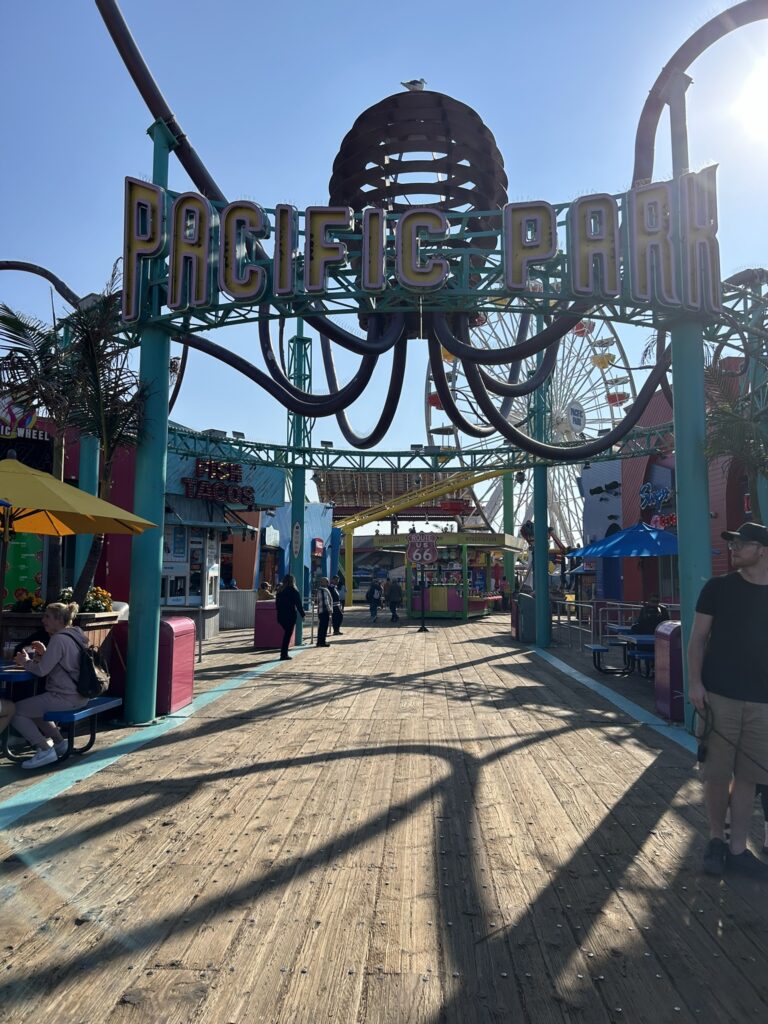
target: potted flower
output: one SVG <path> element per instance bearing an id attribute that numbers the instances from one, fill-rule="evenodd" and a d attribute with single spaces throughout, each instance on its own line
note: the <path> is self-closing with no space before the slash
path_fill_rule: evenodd
<path id="1" fill-rule="evenodd" d="M 8 609 L 3 611 L 3 636 L 6 641 L 18 641 L 25 638 L 40 628 L 44 602 L 39 595 L 20 587 L 14 591 L 15 603 Z"/>
<path id="2" fill-rule="evenodd" d="M 93 586 L 89 590 L 80 608 L 75 624 L 87 635 L 89 643 L 100 648 L 110 633 L 112 628 L 117 621 L 117 615 L 112 609 L 112 598 L 110 593 L 101 587 Z M 62 590 L 59 596 L 59 601 L 66 604 L 73 601 L 73 587 L 67 587 Z"/>
<path id="3" fill-rule="evenodd" d="M 32 613 L 42 612 L 44 604 L 43 600 L 39 595 L 24 591 L 23 596 L 20 596 L 20 591 L 17 591 L 15 595 L 17 599 L 10 609 L 12 613 L 25 613 L 34 612 Z"/>

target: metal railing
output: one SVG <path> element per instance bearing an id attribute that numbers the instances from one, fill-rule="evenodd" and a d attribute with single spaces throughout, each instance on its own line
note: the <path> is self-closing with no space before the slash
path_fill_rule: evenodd
<path id="1" fill-rule="evenodd" d="M 569 647 L 573 647 L 576 639 L 579 651 L 583 649 L 584 644 L 589 642 L 593 639 L 594 611 L 594 602 L 572 602 L 557 598 L 551 601 L 552 613 L 552 629 L 559 643 L 567 642 Z"/>
<path id="2" fill-rule="evenodd" d="M 636 621 L 643 606 L 643 603 L 634 603 L 614 601 L 599 602 L 600 606 L 597 613 L 596 622 L 596 628 L 593 638 L 594 642 L 603 643 L 610 635 L 608 625 L 630 626 Z M 670 618 L 679 618 L 680 604 L 669 604 L 664 601 L 665 607 L 669 610 Z"/>

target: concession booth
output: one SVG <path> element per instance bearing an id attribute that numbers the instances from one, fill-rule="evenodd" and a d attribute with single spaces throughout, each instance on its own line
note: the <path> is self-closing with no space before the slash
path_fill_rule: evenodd
<path id="1" fill-rule="evenodd" d="M 412 618 L 421 617 L 423 604 L 425 618 L 466 620 L 501 611 L 502 596 L 496 589 L 496 574 L 492 571 L 505 552 L 519 553 L 527 548 L 526 541 L 509 534 L 437 532 L 433 534 L 438 553 L 437 561 L 423 567 L 405 566 L 404 611 Z M 374 537 L 374 548 L 402 554 L 404 560 L 409 541 L 409 533 Z M 425 585 L 422 591 L 422 571 Z"/>

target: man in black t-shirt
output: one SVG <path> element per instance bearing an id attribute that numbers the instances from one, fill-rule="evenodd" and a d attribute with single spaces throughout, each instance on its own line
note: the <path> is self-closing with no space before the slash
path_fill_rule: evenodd
<path id="1" fill-rule="evenodd" d="M 711 836 L 704 857 L 704 871 L 719 876 L 725 868 L 768 880 L 768 865 L 758 860 L 745 846 L 757 783 L 768 783 L 768 661 L 766 643 L 768 632 L 768 528 L 756 523 L 745 523 L 735 532 L 723 532 L 722 537 L 728 541 L 735 572 L 708 580 L 700 594 L 688 649 L 689 697 L 706 726 L 707 757 L 704 763 L 704 789 Z M 724 840 L 724 825 L 729 803 L 731 820 L 730 849 Z"/>

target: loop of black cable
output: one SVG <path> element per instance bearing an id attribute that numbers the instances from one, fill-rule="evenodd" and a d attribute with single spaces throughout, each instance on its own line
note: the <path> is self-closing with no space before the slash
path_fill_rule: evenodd
<path id="1" fill-rule="evenodd" d="M 400 400 L 405 376 L 407 349 L 407 339 L 402 337 L 395 343 L 389 386 L 379 419 L 371 432 L 366 436 L 355 434 L 343 409 L 335 413 L 341 433 L 347 441 L 356 448 L 368 449 L 377 444 L 384 436 L 391 425 Z M 321 352 L 329 389 L 338 391 L 338 384 L 330 341 L 325 335 L 320 334 Z"/>
<path id="2" fill-rule="evenodd" d="M 463 415 L 458 408 L 453 397 L 444 369 L 441 346 L 433 331 L 430 331 L 427 338 L 430 365 L 433 382 L 444 411 L 454 426 L 467 435 L 478 438 L 487 438 L 496 432 L 496 428 L 489 424 L 472 424 Z"/>
<path id="3" fill-rule="evenodd" d="M 745 0 L 719 14 L 699 28 L 673 55 L 663 68 L 648 95 L 638 122 L 635 141 L 635 160 L 632 179 L 635 186 L 652 179 L 654 166 L 655 142 L 659 121 L 665 105 L 668 85 L 676 73 L 686 70 L 695 59 L 721 38 L 737 28 L 768 17 L 768 0 Z"/>
<path id="4" fill-rule="evenodd" d="M 310 418 L 320 418 L 333 415 L 358 398 L 367 387 L 378 357 L 373 356 L 359 368 L 354 378 L 340 391 L 333 395 L 308 395 L 293 388 L 290 392 L 274 381 L 269 375 L 238 355 L 202 336 L 185 334 L 173 337 L 178 341 L 228 365 L 256 383 L 291 412 Z"/>
<path id="5" fill-rule="evenodd" d="M 258 326 L 261 347 L 268 373 L 283 391 L 297 399 L 313 404 L 319 400 L 322 404 L 334 395 L 315 396 L 296 387 L 287 377 L 279 365 L 272 346 L 268 317 L 263 316 L 259 321 Z M 379 357 L 375 354 L 368 354 L 363 356 L 356 373 L 338 395 L 347 394 L 349 403 L 354 401 L 361 393 L 358 387 L 360 379 L 369 381 Z M 373 320 L 369 330 L 378 330 L 377 323 Z M 404 326 L 404 318 L 401 318 L 401 333 Z"/>
<path id="6" fill-rule="evenodd" d="M 512 425 L 502 416 L 485 389 L 476 366 L 470 362 L 463 364 L 468 382 L 478 404 L 488 419 L 506 439 L 527 453 L 549 461 L 562 462 L 575 462 L 588 459 L 605 451 L 625 437 L 638 421 L 668 368 L 672 352 L 667 348 L 662 358 L 650 374 L 623 420 L 609 432 L 587 443 L 571 446 L 554 445 L 530 437 Z"/>
<path id="7" fill-rule="evenodd" d="M 557 340 L 547 348 L 541 363 L 530 378 L 524 381 L 516 383 L 507 383 L 494 378 L 480 367 L 478 367 L 481 380 L 488 391 L 499 396 L 512 398 L 525 396 L 529 395 L 548 380 L 554 371 L 561 342 Z"/>
<path id="8" fill-rule="evenodd" d="M 569 312 L 558 317 L 554 323 L 532 337 L 514 345 L 495 349 L 479 349 L 459 339 L 468 336 L 468 314 L 457 314 L 456 319 L 458 330 L 456 334 L 451 330 L 445 314 L 437 313 L 433 315 L 434 328 L 441 345 L 454 356 L 462 360 L 469 360 L 478 365 L 499 365 L 514 362 L 536 354 L 563 337 L 579 323 L 590 307 L 587 303 L 576 302 L 569 307 Z"/>
<path id="9" fill-rule="evenodd" d="M 130 76 L 155 120 L 163 122 L 174 138 L 176 144 L 175 153 L 194 184 L 203 195 L 214 201 L 226 203 L 226 198 L 184 133 L 152 75 L 115 0 L 95 0 L 97 8 Z M 254 240 L 254 246 L 260 258 L 266 258 L 266 254 L 258 242 Z"/>
<path id="10" fill-rule="evenodd" d="M 387 318 L 386 327 L 382 327 L 383 314 L 370 314 L 368 322 L 367 335 L 365 339 L 352 335 L 336 323 L 321 315 L 308 315 L 304 317 L 306 323 L 350 352 L 359 355 L 382 354 L 392 348 L 399 339 L 405 327 L 405 315 L 396 313 Z"/>

